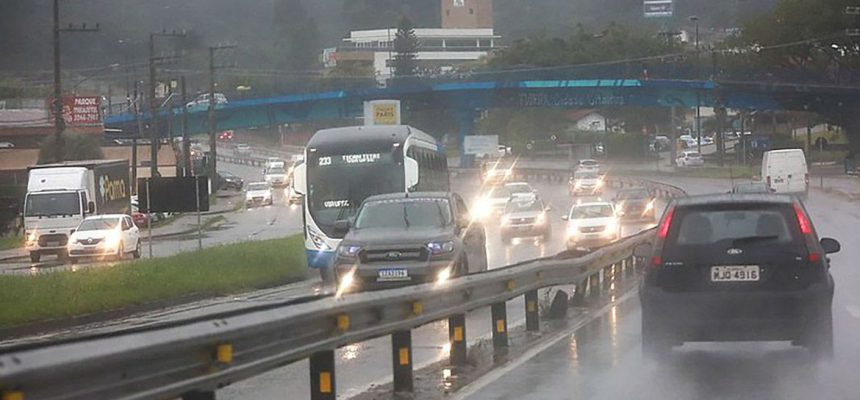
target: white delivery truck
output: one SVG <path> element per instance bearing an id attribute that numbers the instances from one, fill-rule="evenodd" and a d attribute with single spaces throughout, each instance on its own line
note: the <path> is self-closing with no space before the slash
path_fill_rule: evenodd
<path id="1" fill-rule="evenodd" d="M 33 166 L 29 170 L 29 176 L 24 208 L 25 246 L 32 262 L 38 262 L 43 254 L 54 254 L 64 260 L 67 256 L 67 244 L 69 236 L 86 216 L 104 214 L 128 214 L 130 210 L 130 202 L 129 165 L 127 160 L 86 160 Z"/>
<path id="2" fill-rule="evenodd" d="M 762 179 L 773 192 L 778 193 L 798 195 L 802 198 L 806 197 L 808 191 L 809 181 L 809 175 L 806 160 L 802 149 L 784 149 L 767 151 L 763 155 L 761 173 Z"/>

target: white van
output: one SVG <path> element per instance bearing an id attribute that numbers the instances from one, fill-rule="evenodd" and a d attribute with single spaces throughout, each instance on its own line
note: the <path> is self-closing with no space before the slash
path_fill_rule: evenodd
<path id="1" fill-rule="evenodd" d="M 762 178 L 770 189 L 775 193 L 798 194 L 805 198 L 808 190 L 809 181 L 809 177 L 806 160 L 802 149 L 784 149 L 782 150 L 773 150 L 765 152 L 763 156 L 761 174 Z"/>

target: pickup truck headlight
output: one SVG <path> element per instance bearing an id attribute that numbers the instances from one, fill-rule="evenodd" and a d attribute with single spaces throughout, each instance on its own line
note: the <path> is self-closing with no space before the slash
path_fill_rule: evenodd
<path id="1" fill-rule="evenodd" d="M 438 241 L 436 242 L 431 242 L 426 245 L 431 254 L 435 255 L 438 254 L 442 254 L 449 253 L 453 252 L 454 248 L 454 241 Z"/>
<path id="2" fill-rule="evenodd" d="M 36 241 L 38 238 L 38 232 L 36 231 L 31 231 L 27 236 L 27 241 L 28 243 L 32 243 Z"/>
<path id="3" fill-rule="evenodd" d="M 338 254 L 345 257 L 352 257 L 350 258 L 356 257 L 361 248 L 360 246 L 350 245 L 341 245 L 338 249 Z"/>

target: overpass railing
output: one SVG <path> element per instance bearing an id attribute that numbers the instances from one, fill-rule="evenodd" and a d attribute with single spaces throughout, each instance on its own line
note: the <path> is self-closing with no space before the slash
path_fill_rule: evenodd
<path id="1" fill-rule="evenodd" d="M 184 323 L 62 342 L 6 348 L 0 356 L 0 399 L 160 399 L 180 397 L 184 399 L 214 399 L 216 389 L 302 359 L 310 360 L 311 399 L 336 399 L 335 348 L 382 336 L 391 336 L 394 391 L 411 391 L 413 387 L 412 329 L 437 320 L 448 320 L 451 364 L 459 367 L 468 364 L 465 318 L 467 312 L 484 307 L 491 307 L 492 339 L 494 353 L 506 354 L 508 349 L 507 301 L 521 297 L 525 303 L 526 330 L 537 331 L 541 329 L 537 289 L 561 285 L 576 285 L 574 299 L 580 301 L 601 298 L 618 285 L 629 285 L 636 281 L 641 267 L 632 254 L 635 246 L 651 241 L 655 232 L 651 229 L 576 259 L 565 253 L 445 281 L 376 292 L 354 293 L 285 306 L 260 307 L 246 313 L 200 318 Z M 675 196 L 680 189 L 664 185 L 664 195 Z"/>

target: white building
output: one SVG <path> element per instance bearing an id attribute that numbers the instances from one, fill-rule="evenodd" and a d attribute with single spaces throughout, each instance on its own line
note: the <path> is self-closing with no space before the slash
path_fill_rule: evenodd
<path id="1" fill-rule="evenodd" d="M 442 72 L 450 71 L 455 66 L 480 59 L 496 48 L 499 37 L 492 28 L 469 28 L 457 29 L 435 28 L 419 28 L 414 31 L 419 43 L 416 59 L 420 69 Z M 351 62 L 370 63 L 377 77 L 382 79 L 390 77 L 393 71 L 391 60 L 396 56 L 392 46 L 398 29 L 394 28 L 369 30 L 351 31 L 349 37 L 343 39 L 345 45 L 335 50 L 326 50 L 324 57 L 327 67 L 334 67 L 339 62 Z"/>

